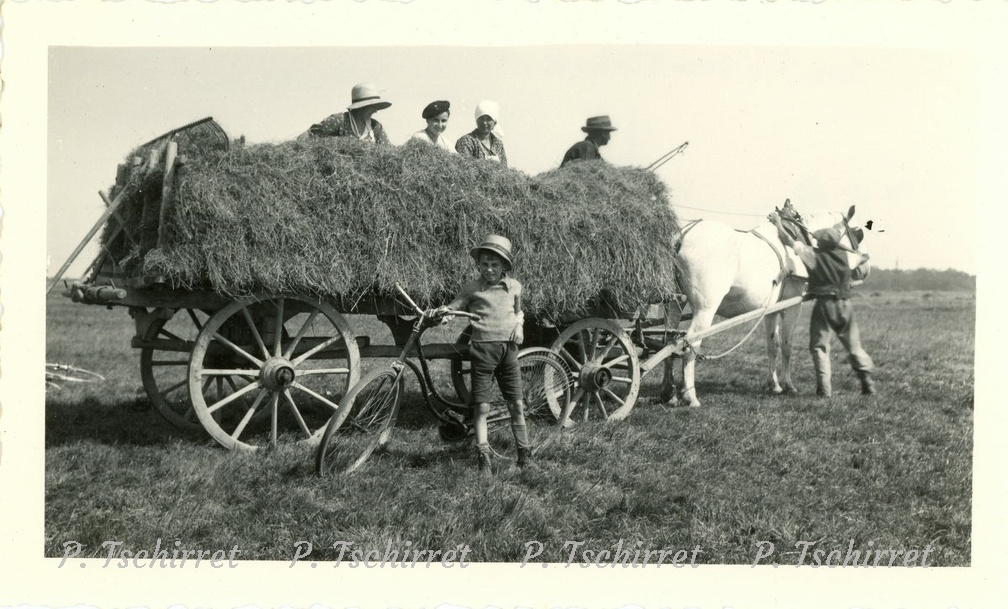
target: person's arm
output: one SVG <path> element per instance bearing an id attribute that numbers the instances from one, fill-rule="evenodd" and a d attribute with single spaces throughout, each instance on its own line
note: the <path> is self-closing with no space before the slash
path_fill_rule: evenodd
<path id="1" fill-rule="evenodd" d="M 524 315 L 522 310 L 521 301 L 522 296 L 520 287 L 514 298 L 514 311 L 517 318 L 516 326 L 513 332 L 512 338 L 516 345 L 522 345 L 524 341 L 524 334 L 523 330 L 524 322 Z"/>
<path id="2" fill-rule="evenodd" d="M 448 310 L 465 311 L 468 305 L 471 294 L 468 284 L 465 284 L 453 301 L 445 305 L 438 307 L 431 312 L 434 315 L 443 316 Z"/>
<path id="3" fill-rule="evenodd" d="M 343 119 L 343 114 L 334 114 L 327 117 L 318 123 L 312 125 L 308 131 L 311 136 L 316 137 L 338 136 L 342 135 Z"/>
<path id="4" fill-rule="evenodd" d="M 778 237 L 785 246 L 792 248 L 799 257 L 803 263 L 811 272 L 817 265 L 815 253 L 813 249 L 805 244 L 794 240 L 788 232 L 784 229 L 779 216 L 776 212 L 772 212 L 767 218 L 777 228 Z"/>

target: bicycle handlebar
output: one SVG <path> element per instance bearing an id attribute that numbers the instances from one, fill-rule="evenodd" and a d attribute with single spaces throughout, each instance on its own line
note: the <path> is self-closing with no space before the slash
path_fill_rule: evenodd
<path id="1" fill-rule="evenodd" d="M 396 283 L 395 286 L 396 290 L 400 293 L 419 315 L 425 315 L 425 311 L 416 304 L 405 291 L 400 284 Z M 478 315 L 464 311 L 449 310 L 444 313 L 444 315 L 460 316 L 468 318 L 474 321 L 478 321 L 482 318 Z"/>
<path id="2" fill-rule="evenodd" d="M 443 314 L 446 316 L 460 316 L 468 318 L 474 321 L 478 321 L 482 318 L 479 315 L 464 311 L 452 310 L 448 310 Z"/>

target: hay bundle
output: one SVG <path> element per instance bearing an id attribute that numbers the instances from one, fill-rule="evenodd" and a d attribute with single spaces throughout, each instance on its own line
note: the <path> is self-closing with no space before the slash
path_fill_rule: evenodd
<path id="1" fill-rule="evenodd" d="M 213 290 L 230 295 L 271 292 L 313 293 L 354 301 L 364 295 L 389 293 L 397 281 L 424 306 L 448 301 L 475 270 L 467 251 L 490 232 L 509 236 L 515 245 L 515 275 L 525 284 L 525 310 L 540 317 L 589 311 L 603 299 L 624 311 L 674 294 L 679 223 L 667 202 L 664 184 L 648 171 L 593 163 L 577 163 L 533 177 L 492 163 L 464 159 L 418 142 L 395 148 L 377 148 L 342 138 L 232 147 L 228 152 L 200 155 L 189 164 L 169 210 L 166 243 L 142 255 L 142 273 L 165 275 L 176 287 Z"/>

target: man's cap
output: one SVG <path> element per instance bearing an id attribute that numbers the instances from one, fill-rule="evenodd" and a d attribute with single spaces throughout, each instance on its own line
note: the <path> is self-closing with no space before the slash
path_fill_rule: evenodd
<path id="1" fill-rule="evenodd" d="M 430 103 L 425 107 L 422 113 L 422 118 L 427 119 L 432 118 L 441 114 L 449 111 L 450 107 L 450 101 L 438 100 Z"/>
<path id="2" fill-rule="evenodd" d="M 354 110 L 375 105 L 377 111 L 391 106 L 391 102 L 388 102 L 381 99 L 378 89 L 375 85 L 368 83 L 361 83 L 354 86 L 352 90 L 352 104 L 348 106 L 348 110 Z"/>
<path id="3" fill-rule="evenodd" d="M 509 269 L 512 267 L 512 243 L 508 238 L 498 235 L 488 235 L 480 245 L 471 249 L 470 254 L 474 259 L 478 260 L 479 253 L 482 251 L 488 251 L 500 256 L 505 260 Z"/>
<path id="4" fill-rule="evenodd" d="M 581 130 L 586 132 L 597 131 L 614 131 L 618 129 L 612 125 L 609 115 L 603 115 L 587 118 L 585 126 L 581 127 Z"/>

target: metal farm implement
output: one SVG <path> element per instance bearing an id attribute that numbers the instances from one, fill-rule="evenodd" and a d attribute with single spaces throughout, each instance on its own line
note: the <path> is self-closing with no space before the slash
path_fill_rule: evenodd
<path id="1" fill-rule="evenodd" d="M 360 382 L 363 358 L 397 360 L 401 369 L 409 368 L 418 380 L 427 407 L 440 423 L 443 439 L 465 438 L 468 428 L 468 334 L 464 331 L 455 341 L 420 345 L 418 333 L 430 327 L 422 311 L 402 294 L 378 294 L 351 302 L 308 294 L 261 294 L 233 297 L 215 292 L 174 288 L 162 277 L 127 272 L 124 257 L 141 258 L 165 240 L 165 221 L 179 183 L 186 173 L 186 142 L 198 139 L 201 145 L 230 146 L 225 132 L 209 117 L 167 133 L 141 146 L 130 162 L 120 165 L 113 195 L 101 194 L 108 208 L 49 285 L 51 291 L 79 253 L 103 226 L 107 232 L 101 251 L 80 280 L 66 285 L 63 294 L 78 303 L 127 308 L 136 328 L 130 345 L 139 350 L 142 384 L 152 405 L 170 423 L 185 430 L 203 429 L 228 449 L 255 449 L 285 442 L 319 442 L 335 414 L 342 427 L 371 428 L 340 404 Z M 678 330 L 682 310 L 670 302 L 674 317 L 622 312 L 600 305 L 591 315 L 528 325 L 525 334 L 531 347 L 521 351 L 534 375 L 526 379 L 527 402 L 548 403 L 550 431 L 592 419 L 622 419 L 636 403 L 642 377 L 670 357 L 681 355 L 695 337 Z M 160 188 L 147 188 L 140 222 L 127 222 L 120 207 L 123 183 L 139 179 L 150 185 L 152 178 L 160 181 Z M 356 333 L 350 315 L 375 315 L 391 329 L 392 344 L 373 344 L 370 336 Z M 705 337 L 801 302 L 800 296 L 720 323 L 703 333 Z M 448 360 L 452 396 L 445 396 L 427 364 L 436 360 Z M 507 413 L 498 408 L 490 419 L 505 426 Z M 503 435 L 499 449 L 506 452 L 508 440 Z"/>

